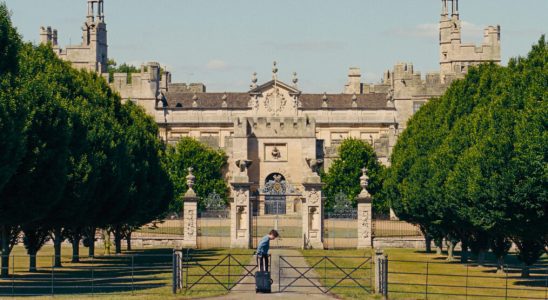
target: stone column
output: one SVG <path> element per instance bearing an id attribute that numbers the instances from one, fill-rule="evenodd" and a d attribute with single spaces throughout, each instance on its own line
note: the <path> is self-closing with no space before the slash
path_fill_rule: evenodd
<path id="1" fill-rule="evenodd" d="M 252 228 L 251 218 L 253 212 L 250 199 L 250 187 L 252 183 L 249 182 L 249 178 L 247 174 L 247 168 L 251 165 L 251 161 L 247 160 L 237 160 L 235 164 L 239 167 L 239 171 L 233 178 L 233 182 L 231 182 L 232 191 L 231 212 L 231 248 L 239 248 L 248 249 L 252 247 Z"/>
<path id="2" fill-rule="evenodd" d="M 304 193 L 304 201 L 302 206 L 303 226 L 303 248 L 308 249 L 324 249 L 323 240 L 323 210 L 322 187 L 321 178 L 317 175 L 307 177 L 303 185 L 305 190 Z"/>
<path id="3" fill-rule="evenodd" d="M 358 210 L 358 222 L 357 226 L 358 234 L 358 238 L 357 249 L 372 248 L 372 201 L 371 196 L 367 190 L 368 180 L 367 171 L 364 167 L 362 170 L 363 174 L 360 178 L 360 182 L 362 189 L 361 193 L 357 196 Z"/>
<path id="4" fill-rule="evenodd" d="M 193 169 L 189 167 L 188 172 L 189 173 L 186 177 L 188 187 L 187 191 L 183 197 L 183 216 L 184 218 L 183 223 L 184 229 L 183 248 L 197 248 L 197 220 L 198 198 L 193 188 L 195 180 L 195 177 L 192 173 Z"/>

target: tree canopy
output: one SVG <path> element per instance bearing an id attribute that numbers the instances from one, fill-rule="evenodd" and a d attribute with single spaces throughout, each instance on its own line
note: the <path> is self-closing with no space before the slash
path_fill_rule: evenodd
<path id="1" fill-rule="evenodd" d="M 25 236 L 24 243 L 31 260 L 30 270 L 35 271 L 35 254 L 50 237 L 54 240 L 56 257 L 55 265 L 60 266 L 60 244 L 67 237 L 73 244 L 73 260 L 77 258 L 80 239 L 87 235 L 91 256 L 96 228 L 113 228 L 115 233 L 147 223 L 165 214 L 174 194 L 165 166 L 165 146 L 159 137 L 156 123 L 144 110 L 131 102 L 122 103 L 119 95 L 113 92 L 106 81 L 96 73 L 73 69 L 70 64 L 59 59 L 48 44 L 37 46 L 22 42 L 11 22 L 5 4 L 0 4 L 0 231 L 2 262 L 2 276 L 7 276 L 10 251 L 22 230 Z"/>
<path id="2" fill-rule="evenodd" d="M 387 211 L 387 207 L 378 196 L 377 193 L 381 190 L 385 169 L 383 165 L 379 162 L 375 152 L 371 145 L 362 140 L 350 138 L 343 141 L 338 150 L 339 157 L 334 160 L 327 173 L 322 174 L 322 180 L 325 184 L 324 190 L 326 197 L 326 208 L 329 209 L 333 203 L 332 202 L 338 193 L 343 193 L 356 205 L 356 196 L 361 192 L 360 181 L 362 174 L 361 168 L 368 168 L 369 183 L 368 190 L 373 197 L 373 202 L 377 211 Z"/>
<path id="3" fill-rule="evenodd" d="M 548 199 L 546 193 L 548 167 L 546 157 L 548 152 L 547 127 L 548 108 L 546 102 L 548 75 L 546 61 L 548 57 L 547 44 L 543 36 L 527 57 L 512 59 L 507 67 L 488 64 L 472 68 L 464 79 L 454 82 L 441 98 L 431 100 L 413 116 L 398 141 L 391 158 L 392 165 L 388 172 L 383 190 L 400 218 L 419 225 L 428 233 L 451 237 L 462 242 L 465 250 L 469 245 L 472 250 L 481 251 L 496 247 L 495 240 L 511 239 L 515 242 L 526 264 L 531 264 L 540 256 L 547 244 L 548 228 Z"/>
<path id="4" fill-rule="evenodd" d="M 214 192 L 218 194 L 226 201 L 228 197 L 229 188 L 223 176 L 223 168 L 227 167 L 227 155 L 221 150 L 214 149 L 190 137 L 184 137 L 174 146 L 169 146 L 167 152 L 167 162 L 169 170 L 169 175 L 174 186 L 175 203 L 172 203 L 171 210 L 177 212 L 181 210 L 182 206 L 182 198 L 184 194 L 188 189 L 185 177 L 188 175 L 188 168 L 193 167 L 196 178 L 194 189 L 198 197 L 204 199 L 210 194 Z"/>

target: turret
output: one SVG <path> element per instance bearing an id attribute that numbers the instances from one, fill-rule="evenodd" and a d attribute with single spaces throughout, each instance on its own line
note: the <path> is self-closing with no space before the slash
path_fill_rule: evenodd
<path id="1" fill-rule="evenodd" d="M 352 67 L 349 70 L 348 77 L 348 81 L 346 85 L 345 86 L 345 93 L 348 94 L 362 94 L 361 76 L 361 72 L 360 68 Z"/>
<path id="2" fill-rule="evenodd" d="M 47 28 L 43 27 L 40 28 L 40 43 L 43 44 L 47 44 L 51 42 L 52 42 L 52 31 L 51 27 L 48 26 Z"/>

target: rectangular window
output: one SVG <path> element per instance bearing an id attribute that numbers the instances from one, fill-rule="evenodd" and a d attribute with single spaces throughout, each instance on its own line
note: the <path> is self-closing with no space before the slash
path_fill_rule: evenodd
<path id="1" fill-rule="evenodd" d="M 413 113 L 416 113 L 425 103 L 425 101 L 417 101 L 413 102 Z"/>

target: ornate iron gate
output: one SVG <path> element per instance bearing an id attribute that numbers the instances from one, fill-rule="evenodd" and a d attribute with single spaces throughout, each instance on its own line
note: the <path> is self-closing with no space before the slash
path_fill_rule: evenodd
<path id="1" fill-rule="evenodd" d="M 220 194 L 214 191 L 203 199 L 203 207 L 199 209 L 197 222 L 198 234 L 198 248 L 211 248 L 224 247 L 230 243 L 230 212 Z"/>
<path id="2" fill-rule="evenodd" d="M 266 195 L 265 198 L 265 214 L 273 215 L 286 214 L 286 196 L 282 195 Z"/>
<path id="3" fill-rule="evenodd" d="M 286 214 L 286 196 L 290 194 L 295 194 L 295 189 L 288 183 L 281 174 L 272 174 L 271 179 L 267 180 L 264 187 L 262 188 L 261 192 L 265 197 L 265 214 L 278 215 L 282 214 Z"/>
<path id="4" fill-rule="evenodd" d="M 327 249 L 332 249 L 357 248 L 357 210 L 352 203 L 352 201 L 342 192 L 337 192 L 330 202 L 331 205 L 326 210 L 324 224 L 324 244 Z"/>

